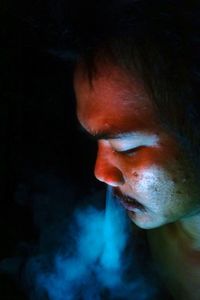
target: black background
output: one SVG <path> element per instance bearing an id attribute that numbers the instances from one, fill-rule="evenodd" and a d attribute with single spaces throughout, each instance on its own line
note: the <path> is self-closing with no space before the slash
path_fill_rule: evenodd
<path id="1" fill-rule="evenodd" d="M 65 2 L 65 13 L 62 13 L 64 3 L 49 1 L 2 1 L 0 5 L 1 39 L 1 84 L 0 120 L 1 140 L 0 155 L 1 159 L 0 220 L 0 235 L 1 239 L 0 254 L 0 260 L 15 256 L 18 250 L 18 243 L 37 244 L 38 233 L 33 222 L 33 213 L 30 201 L 31 194 L 43 189 L 43 184 L 35 184 L 36 178 L 42 175 L 48 181 L 49 176 L 60 179 L 74 187 L 78 196 L 88 193 L 91 189 L 100 187 L 93 176 L 93 168 L 96 146 L 86 138 L 79 131 L 75 113 L 75 102 L 72 85 L 72 79 L 71 64 L 50 53 L 49 49 L 56 49 L 59 33 L 68 28 L 68 21 L 67 14 L 71 13 Z M 27 299 L 15 278 L 6 274 L 0 274 L 0 299 Z M 23 193 L 24 187 L 26 190 L 25 197 Z M 69 202 L 69 206 L 76 205 Z M 24 249 L 24 256 L 28 255 Z"/>

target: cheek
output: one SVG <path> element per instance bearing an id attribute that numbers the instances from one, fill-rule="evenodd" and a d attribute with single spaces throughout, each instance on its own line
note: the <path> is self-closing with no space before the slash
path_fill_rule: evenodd
<path id="1" fill-rule="evenodd" d="M 199 208 L 199 194 L 196 190 L 196 184 L 194 187 L 194 182 L 189 182 L 185 180 L 184 173 L 180 172 L 180 168 L 176 165 L 170 172 L 165 169 L 156 166 L 152 166 L 148 168 L 141 168 L 137 170 L 137 178 L 132 174 L 129 178 L 129 182 L 128 184 L 133 196 L 137 199 L 148 208 L 155 213 L 162 213 L 166 215 L 172 216 L 181 215 L 191 211 L 198 206 Z"/>
<path id="2" fill-rule="evenodd" d="M 138 170 L 138 173 L 137 180 L 134 179 L 134 176 L 131 176 L 130 180 L 130 184 L 131 184 L 134 191 L 144 202 L 147 202 L 156 208 L 158 202 L 159 200 L 159 205 L 164 204 L 170 201 L 173 196 L 175 192 L 175 184 L 172 179 L 164 170 L 159 168 L 155 166 L 153 166 L 147 169 L 142 169 Z"/>

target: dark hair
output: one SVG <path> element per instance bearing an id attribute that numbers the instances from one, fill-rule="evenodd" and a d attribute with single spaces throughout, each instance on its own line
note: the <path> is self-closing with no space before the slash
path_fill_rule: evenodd
<path id="1" fill-rule="evenodd" d="M 164 1 L 166 0 L 154 1 L 147 0 L 145 1 L 134 1 L 130 4 L 105 9 L 93 15 L 91 19 L 85 20 L 77 30 L 79 34 L 76 40 L 76 48 L 77 50 L 76 63 L 82 63 L 91 80 L 96 72 L 96 64 L 100 59 L 111 62 L 118 65 L 130 74 L 137 74 L 143 81 L 160 114 L 163 124 L 176 135 L 188 150 L 194 152 L 199 156 L 200 144 L 200 121 L 199 117 L 200 85 L 200 4 L 196 1 Z"/>

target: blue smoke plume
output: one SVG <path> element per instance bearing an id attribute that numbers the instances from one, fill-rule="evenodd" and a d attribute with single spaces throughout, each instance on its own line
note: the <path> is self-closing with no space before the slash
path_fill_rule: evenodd
<path id="1" fill-rule="evenodd" d="M 132 235 L 131 225 L 127 216 L 124 210 L 112 197 L 110 188 L 108 189 L 105 209 L 100 209 L 94 204 L 104 201 L 102 194 L 96 193 L 87 200 L 88 205 L 83 204 L 83 208 L 77 208 L 72 211 L 70 203 L 75 202 L 76 197 L 72 188 L 66 187 L 66 182 L 61 182 L 53 177 L 49 178 L 37 176 L 37 182 L 43 187 L 42 192 L 38 188 L 32 195 L 32 205 L 34 213 L 34 220 L 38 230 L 40 239 L 38 245 L 30 250 L 26 260 L 23 264 L 21 276 L 21 282 L 27 293 L 30 300 L 96 300 L 101 299 L 132 300 L 153 300 L 157 299 L 158 290 L 157 285 L 153 280 L 152 272 L 144 276 L 143 268 L 148 273 L 147 263 L 142 269 L 138 258 L 143 259 L 142 253 L 136 253 L 135 248 L 136 241 Z M 27 194 L 23 186 L 22 192 L 18 194 L 18 201 L 22 201 L 22 198 L 26 199 Z M 8 268 L 9 263 L 12 264 L 12 260 L 4 261 L 4 269 Z M 131 240 L 131 248 L 129 246 Z"/>
<path id="2" fill-rule="evenodd" d="M 116 299 L 155 300 L 156 288 L 139 272 L 137 262 L 133 252 L 127 254 L 126 250 L 128 241 L 130 236 L 130 224 L 124 210 L 112 198 L 110 188 L 107 193 L 106 206 L 106 210 L 100 210 L 91 206 L 84 209 L 76 209 L 73 217 L 65 233 L 65 237 L 62 243 L 62 247 L 55 249 L 51 252 L 33 256 L 28 260 L 25 270 L 26 285 L 28 284 L 32 300 L 85 300 Z M 130 260 L 132 261 L 131 266 L 131 275 L 130 272 Z"/>

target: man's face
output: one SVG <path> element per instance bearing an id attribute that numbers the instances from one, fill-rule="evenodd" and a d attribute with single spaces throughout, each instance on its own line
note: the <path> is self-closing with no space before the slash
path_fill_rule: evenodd
<path id="1" fill-rule="evenodd" d="M 154 228 L 189 216 L 197 212 L 200 208 L 198 203 L 199 195 L 198 184 L 190 163 L 183 151 L 173 136 L 162 127 L 153 105 L 142 83 L 136 78 L 127 76 L 125 72 L 118 67 L 111 64 L 106 65 L 99 63 L 96 75 L 90 84 L 82 66 L 78 67 L 75 73 L 74 84 L 77 101 L 77 113 L 79 121 L 86 131 L 98 139 L 98 150 L 95 168 L 95 175 L 97 179 L 113 187 L 114 192 L 119 200 L 126 209 L 131 220 L 141 228 Z"/>

